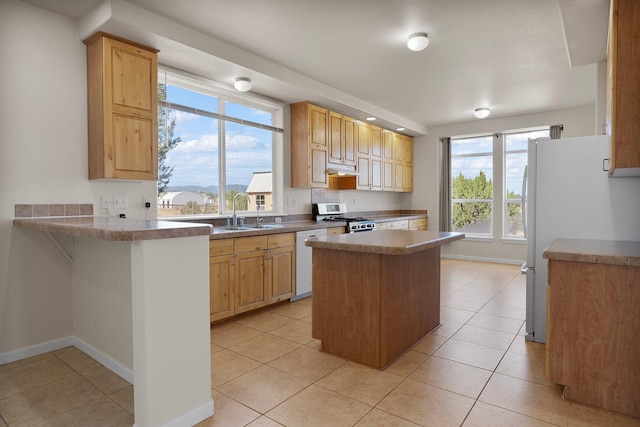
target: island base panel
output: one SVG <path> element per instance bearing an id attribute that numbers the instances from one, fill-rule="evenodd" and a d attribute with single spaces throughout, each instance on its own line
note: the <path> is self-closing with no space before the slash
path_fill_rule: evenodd
<path id="1" fill-rule="evenodd" d="M 381 369 L 388 365 L 439 325 L 440 311 L 440 246 L 418 252 L 402 255 L 388 255 L 314 248 L 313 255 L 312 337 L 322 340 L 322 351 Z"/>

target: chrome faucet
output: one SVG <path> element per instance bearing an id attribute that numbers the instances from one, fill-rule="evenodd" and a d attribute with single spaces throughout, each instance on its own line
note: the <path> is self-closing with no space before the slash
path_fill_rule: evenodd
<path id="1" fill-rule="evenodd" d="M 233 209 L 232 224 L 232 228 L 236 229 L 238 226 L 238 219 L 236 215 L 236 201 L 239 196 L 243 196 L 246 197 L 248 203 L 250 203 L 251 202 L 250 197 L 247 193 L 241 192 L 239 192 L 234 196 L 233 201 Z"/>

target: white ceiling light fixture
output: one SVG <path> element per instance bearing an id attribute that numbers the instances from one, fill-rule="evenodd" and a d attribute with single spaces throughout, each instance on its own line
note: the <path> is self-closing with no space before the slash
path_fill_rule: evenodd
<path id="1" fill-rule="evenodd" d="M 369 121 L 375 121 L 376 119 L 376 117 L 370 116 L 371 117 L 366 117 L 366 120 Z"/>
<path id="2" fill-rule="evenodd" d="M 482 107 L 484 108 L 479 108 L 475 109 L 474 113 L 475 117 L 480 119 L 488 117 L 490 114 L 490 109 L 486 107 Z"/>
<path id="3" fill-rule="evenodd" d="M 396 131 L 403 131 L 406 129 L 403 127 L 400 127 L 396 128 Z"/>
<path id="4" fill-rule="evenodd" d="M 252 84 L 250 79 L 245 77 L 239 77 L 235 79 L 234 85 L 235 89 L 241 92 L 245 92 L 249 91 L 252 87 Z"/>
<path id="5" fill-rule="evenodd" d="M 408 48 L 413 51 L 420 51 L 424 49 L 428 46 L 429 42 L 427 33 L 421 32 L 410 35 L 407 44 Z"/>

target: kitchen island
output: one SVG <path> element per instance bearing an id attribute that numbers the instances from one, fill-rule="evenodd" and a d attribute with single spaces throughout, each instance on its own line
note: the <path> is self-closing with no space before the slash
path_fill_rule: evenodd
<path id="1" fill-rule="evenodd" d="M 339 235 L 307 240 L 306 245 L 313 248 L 312 336 L 322 341 L 322 351 L 380 369 L 386 367 L 440 324 L 440 245 L 464 238 L 463 233 L 424 231 L 392 230 L 374 231 Z"/>

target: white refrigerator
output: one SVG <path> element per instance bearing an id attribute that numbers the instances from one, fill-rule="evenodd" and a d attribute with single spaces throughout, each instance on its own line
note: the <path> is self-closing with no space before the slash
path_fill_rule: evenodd
<path id="1" fill-rule="evenodd" d="M 546 343 L 546 314 L 547 260 L 542 258 L 542 252 L 555 238 L 570 238 L 598 240 L 640 241 L 640 177 L 610 178 L 604 169 L 604 159 L 609 158 L 609 136 L 595 136 L 553 140 L 546 138 L 530 140 L 528 147 L 528 165 L 525 171 L 523 198 L 526 214 L 523 219 L 527 241 L 527 258 L 521 270 L 526 274 L 527 299 L 526 310 L 526 339 Z"/>

